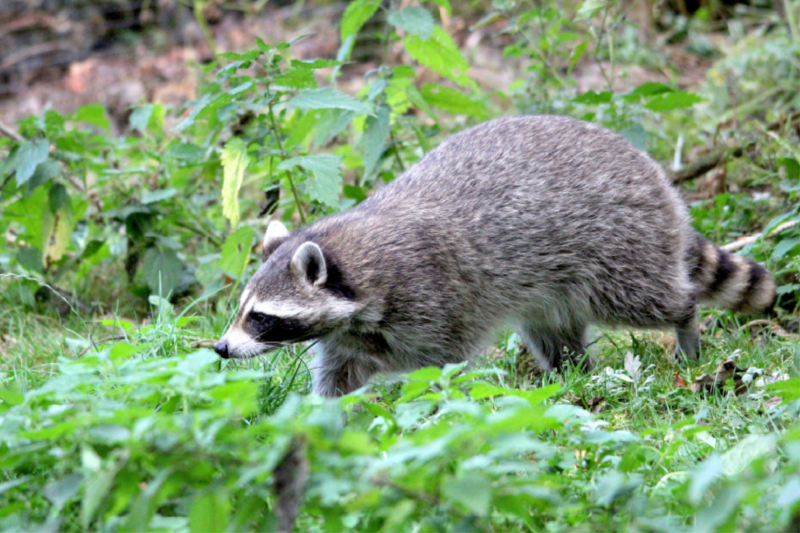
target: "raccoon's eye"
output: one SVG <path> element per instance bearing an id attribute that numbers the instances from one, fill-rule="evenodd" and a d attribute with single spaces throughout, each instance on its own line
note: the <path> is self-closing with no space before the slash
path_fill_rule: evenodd
<path id="1" fill-rule="evenodd" d="M 266 314 L 258 312 L 251 312 L 249 315 L 249 319 L 258 324 L 262 324 L 266 323 L 269 317 Z"/>

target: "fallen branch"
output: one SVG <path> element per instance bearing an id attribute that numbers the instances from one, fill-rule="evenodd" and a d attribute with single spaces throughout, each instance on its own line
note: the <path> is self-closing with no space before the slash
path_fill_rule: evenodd
<path id="1" fill-rule="evenodd" d="M 10 126 L 6 124 L 0 119 L 0 133 L 13 140 L 17 142 L 23 142 L 25 139 Z"/>
<path id="2" fill-rule="evenodd" d="M 758 234 L 740 238 L 734 242 L 721 246 L 720 249 L 728 253 L 732 253 L 742 249 L 746 246 L 757 242 L 759 238 L 766 237 L 773 238 L 783 231 L 798 224 L 798 220 L 791 220 L 783 223 L 779 225 L 770 232 L 769 235 L 764 236 L 763 232 Z"/>
<path id="3" fill-rule="evenodd" d="M 717 167 L 725 159 L 728 154 L 728 147 L 721 146 L 714 149 L 709 153 L 697 159 L 679 171 L 672 173 L 671 179 L 674 184 L 679 184 L 696 178 Z M 730 151 L 730 155 L 734 157 L 740 157 L 744 151 L 741 147 L 735 147 Z"/>

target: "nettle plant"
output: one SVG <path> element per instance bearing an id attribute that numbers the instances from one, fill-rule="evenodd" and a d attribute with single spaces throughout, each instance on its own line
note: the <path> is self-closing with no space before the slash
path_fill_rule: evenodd
<path id="1" fill-rule="evenodd" d="M 254 51 L 219 54 L 218 63 L 206 68 L 198 99 L 187 106 L 187 111 L 174 127 L 167 127 L 169 111 L 159 104 L 145 104 L 132 111 L 125 136 L 114 138 L 104 110 L 98 105 L 87 106 L 68 116 L 52 111 L 20 122 L 21 142 L 2 141 L 7 156 L 0 167 L 2 198 L 0 260 L 6 270 L 17 270 L 55 283 L 67 273 L 79 284 L 99 266 L 122 258 L 133 293 L 178 296 L 198 285 L 210 291 L 244 275 L 258 224 L 256 216 L 280 207 L 283 219 L 298 224 L 347 208 L 366 198 L 369 189 L 389 180 L 433 146 L 431 138 L 443 130 L 440 112 L 487 118 L 486 104 L 474 96 L 476 85 L 465 75 L 468 65 L 450 36 L 437 24 L 427 8 L 414 6 L 398 11 L 386 9 L 377 1 L 356 1 L 347 8 L 341 24 L 342 46 L 336 59 L 290 60 L 290 42 L 271 45 L 258 38 Z M 367 73 L 365 87 L 355 98 L 335 88 L 335 82 L 346 63 L 360 29 L 381 8 L 389 25 L 381 38 L 386 46 L 401 41 L 407 55 L 460 86 L 461 90 L 432 83 L 416 88 L 414 68 L 381 66 Z M 21 298 L 30 302 L 37 283 L 23 280 Z"/>

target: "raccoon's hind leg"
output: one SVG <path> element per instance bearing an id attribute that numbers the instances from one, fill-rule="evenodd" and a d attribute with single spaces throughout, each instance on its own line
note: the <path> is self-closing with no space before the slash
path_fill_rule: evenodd
<path id="1" fill-rule="evenodd" d="M 678 344 L 678 348 L 676 351 L 676 357 L 680 357 L 678 351 L 682 352 L 688 359 L 694 362 L 698 361 L 700 348 L 700 339 L 698 315 L 696 306 L 692 306 L 691 316 L 679 321 L 675 326 L 676 336 Z"/>
<path id="2" fill-rule="evenodd" d="M 585 324 L 553 330 L 543 328 L 537 324 L 521 324 L 519 328 L 520 335 L 528 348 L 545 371 L 562 369 L 565 356 L 576 365 L 580 365 L 584 371 L 589 371 L 594 367 L 594 363 L 586 352 L 585 345 L 585 339 L 587 326 Z"/>

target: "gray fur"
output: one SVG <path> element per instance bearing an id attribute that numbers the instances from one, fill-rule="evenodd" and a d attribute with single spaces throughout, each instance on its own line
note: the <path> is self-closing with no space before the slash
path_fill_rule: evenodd
<path id="1" fill-rule="evenodd" d="M 722 290 L 726 306 L 759 311 L 774 300 L 774 282 L 762 267 L 741 260 L 721 275 L 706 261 L 710 248 L 690 229 L 685 205 L 658 164 L 617 134 L 593 124 L 557 116 L 522 116 L 493 120 L 450 137 L 396 180 L 348 212 L 328 217 L 290 235 L 265 256 L 265 262 L 247 286 L 249 301 L 263 302 L 260 309 L 281 312 L 309 327 L 303 338 L 319 338 L 320 353 L 315 360 L 314 391 L 330 397 L 360 388 L 375 372 L 396 372 L 466 360 L 482 351 L 502 324 L 516 324 L 529 348 L 547 369 L 558 368 L 565 353 L 576 361 L 584 356 L 584 335 L 589 324 L 643 328 L 676 328 L 681 348 L 692 358 L 698 350 L 697 301 L 714 299 Z M 322 251 L 328 275 L 324 285 L 303 284 L 296 268 L 288 268 L 298 248 L 310 242 Z M 725 285 L 746 264 L 754 283 Z M 252 355 L 252 345 L 243 350 L 232 344 L 226 347 L 232 357 Z M 250 316 L 241 310 L 231 329 L 241 331 Z M 258 352 L 278 344 L 257 340 Z"/>

